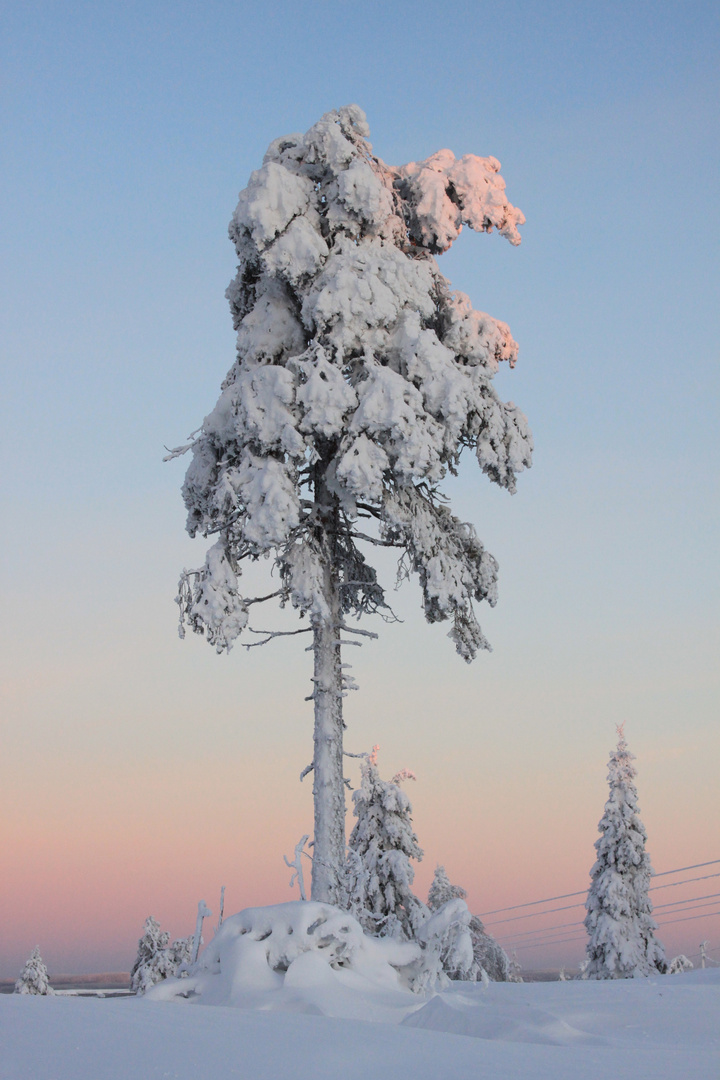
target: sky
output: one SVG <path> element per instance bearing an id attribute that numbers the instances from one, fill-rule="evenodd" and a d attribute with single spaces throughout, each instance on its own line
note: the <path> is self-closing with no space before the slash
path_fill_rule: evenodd
<path id="1" fill-rule="evenodd" d="M 367 113 L 375 152 L 391 165 L 421 159 L 442 148 L 499 158 L 511 200 L 527 217 L 521 247 L 466 231 L 439 265 L 476 306 L 509 323 L 521 350 L 517 368 L 495 382 L 530 417 L 536 460 L 513 496 L 492 487 L 469 460 L 445 491 L 500 563 L 500 601 L 478 615 L 494 649 L 465 666 L 440 627 L 423 623 L 417 583 L 406 583 L 393 598 L 399 619 L 351 657 L 360 689 L 346 704 L 346 749 L 362 753 L 377 743 L 383 776 L 410 767 L 415 828 L 425 853 L 415 881 L 423 897 L 439 862 L 478 913 L 586 889 L 618 722 L 637 758 L 640 805 L 656 872 L 720 860 L 718 692 L 718 268 L 720 11 L 713 3 L 504 3 L 354 2 L 61 3 L 6 0 L 0 13 L 2 289 L 2 592 L 7 614 L 0 626 L 1 717 L 0 977 L 13 977 L 37 943 L 52 974 L 128 970 L 147 914 L 176 937 L 192 932 L 200 898 L 216 912 L 221 884 L 228 912 L 294 898 L 283 857 L 312 826 L 311 785 L 297 780 L 311 756 L 310 658 L 294 638 L 220 657 L 199 638 L 178 640 L 174 599 L 180 569 L 202 564 L 205 546 L 184 533 L 183 460 L 162 464 L 163 455 L 202 423 L 234 358 L 234 337 L 224 292 L 235 266 L 226 228 L 240 191 L 276 136 L 307 129 L 329 109 L 356 101 Z M 581 918 L 578 909 L 524 922 L 485 921 L 528 968 L 579 964 L 583 939 L 521 948 L 518 933 Z M 720 916 L 670 908 L 661 935 L 670 953 L 696 954 L 703 938 L 720 959 Z M 657 892 L 657 903 L 718 893 L 717 878 Z M 380 559 L 383 580 L 393 581 L 394 563 Z M 716 865 L 663 881 L 714 873 Z"/>

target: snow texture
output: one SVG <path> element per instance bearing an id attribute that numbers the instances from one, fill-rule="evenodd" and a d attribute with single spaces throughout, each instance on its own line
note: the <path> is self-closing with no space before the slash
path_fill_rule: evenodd
<path id="1" fill-rule="evenodd" d="M 586 903 L 587 912 L 585 924 L 589 937 L 586 966 L 582 977 L 589 979 L 611 979 L 641 977 L 665 971 L 667 966 L 663 948 L 655 935 L 657 924 L 653 918 L 649 890 L 653 870 L 645 848 L 647 833 L 639 816 L 637 790 L 633 782 L 636 775 L 635 756 L 628 751 L 622 728 L 618 727 L 618 746 L 610 757 L 608 777 L 610 794 L 598 827 L 601 835 L 595 843 L 597 860 L 591 871 L 591 883 Z"/>
<path id="2" fill-rule="evenodd" d="M 336 989 L 299 992 L 292 1002 L 273 991 L 258 995 L 258 1009 L 191 1009 L 152 1002 L 149 996 L 100 1001 L 85 998 L 0 996 L 0 1038 L 3 1080 L 134 1080 L 224 1078 L 318 1080 L 365 1080 L 369 1077 L 409 1080 L 483 1076 L 483 1080 L 604 1080 L 716 1080 L 720 1070 L 717 1018 L 720 1007 L 720 970 L 636 980 L 508 984 L 458 984 L 427 1001 L 403 994 L 404 1007 L 392 1008 L 376 990 L 371 1003 L 356 992 L 354 1017 L 346 1019 Z"/>
<path id="3" fill-rule="evenodd" d="M 54 991 L 49 982 L 48 972 L 40 953 L 39 946 L 36 946 L 24 966 L 15 984 L 14 993 L 22 995 L 38 995 L 42 996 L 53 995 Z"/>

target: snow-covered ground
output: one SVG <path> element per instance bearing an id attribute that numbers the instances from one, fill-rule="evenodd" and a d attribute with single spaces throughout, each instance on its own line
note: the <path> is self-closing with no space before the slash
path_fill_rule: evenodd
<path id="1" fill-rule="evenodd" d="M 410 1001 L 410 1011 L 390 1010 L 387 1023 L 321 1014 L 333 1010 L 330 1002 L 298 996 L 274 1012 L 268 1000 L 259 1008 L 205 1007 L 135 998 L 100 1000 L 62 997 L 0 996 L 0 1077 L 4 1080 L 248 1080 L 332 1080 L 473 1078 L 496 1080 L 716 1080 L 720 1075 L 720 969 L 636 980 L 515 984 L 457 984 L 426 1002 Z"/>

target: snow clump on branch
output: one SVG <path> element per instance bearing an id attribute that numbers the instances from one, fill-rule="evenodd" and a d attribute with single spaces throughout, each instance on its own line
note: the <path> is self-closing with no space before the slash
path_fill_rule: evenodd
<path id="1" fill-rule="evenodd" d="M 452 291 L 432 256 L 448 249 L 465 225 L 478 232 L 496 231 L 516 245 L 524 215 L 508 202 L 498 160 L 441 151 L 425 161 L 390 167 L 373 154 L 365 114 L 354 105 L 328 113 L 306 133 L 275 139 L 240 197 L 229 229 L 238 257 L 238 273 L 227 292 L 237 334 L 237 360 L 225 379 L 219 401 L 187 447 L 193 454 L 183 489 L 190 535 L 218 536 L 202 568 L 184 572 L 180 582 L 181 634 L 185 623 L 221 651 L 230 649 L 249 622 L 250 601 L 240 593 L 241 561 L 270 555 L 282 582 L 275 596 L 316 620 L 328 618 L 327 584 L 322 571 L 330 557 L 345 613 L 357 615 L 385 607 L 383 590 L 358 548 L 357 517 L 372 517 L 377 529 L 369 541 L 402 549 L 404 572 L 419 575 L 426 619 L 453 622 L 451 635 L 459 654 L 468 661 L 488 645 L 473 612 L 473 601 L 496 602 L 497 562 L 483 548 L 472 527 L 453 517 L 436 490 L 448 471 L 455 472 L 462 449 L 471 448 L 489 479 L 513 493 L 516 474 L 531 464 L 532 441 L 523 413 L 497 396 L 491 382 L 500 362 L 516 363 L 517 346 L 506 324 L 472 308 L 466 295 Z M 316 502 L 319 489 L 333 499 L 331 529 L 327 505 Z M 331 558 L 321 540 L 327 529 L 335 539 Z"/>

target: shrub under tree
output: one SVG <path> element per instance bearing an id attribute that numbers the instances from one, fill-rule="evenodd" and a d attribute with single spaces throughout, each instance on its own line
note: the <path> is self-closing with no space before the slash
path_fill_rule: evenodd
<path id="1" fill-rule="evenodd" d="M 511 972 L 510 960 L 504 950 L 493 936 L 487 932 L 479 916 L 471 914 L 468 925 L 472 945 L 473 963 L 468 969 L 445 969 L 450 978 L 471 981 L 480 980 L 484 972 L 491 981 L 509 981 Z M 445 904 L 456 898 L 465 900 L 467 896 L 466 890 L 451 883 L 444 867 L 438 864 L 428 894 L 428 908 L 432 911 L 436 911 Z"/>
<path id="2" fill-rule="evenodd" d="M 589 937 L 583 977 L 590 979 L 612 979 L 642 976 L 666 972 L 667 966 L 663 947 L 655 935 L 657 925 L 652 916 L 652 906 L 649 896 L 650 881 L 653 873 L 649 856 L 645 848 L 647 835 L 639 814 L 637 790 L 634 783 L 636 770 L 632 763 L 636 757 L 628 750 L 622 727 L 618 727 L 618 744 L 609 761 L 608 779 L 610 791 L 598 828 L 601 835 L 595 843 L 598 858 L 591 871 L 591 882 L 586 903 L 587 914 L 584 921 Z"/>
<path id="3" fill-rule="evenodd" d="M 500 363 L 516 364 L 517 346 L 506 325 L 479 311 L 441 275 L 434 257 L 449 248 L 465 224 L 479 233 L 496 230 L 516 246 L 524 216 L 508 202 L 498 160 L 442 151 L 423 161 L 392 168 L 373 154 L 365 115 L 356 105 L 328 113 L 306 133 L 275 139 L 241 196 L 229 227 L 240 265 L 227 293 L 237 333 L 237 358 L 224 381 L 218 402 L 189 443 L 170 456 L 193 450 L 183 489 L 189 534 L 215 537 L 202 568 L 182 573 L 180 586 L 181 634 L 186 623 L 222 653 L 244 633 L 245 644 L 260 643 L 250 624 L 253 605 L 274 599 L 308 617 L 314 656 L 314 824 L 313 899 L 334 903 L 341 895 L 345 849 L 342 698 L 348 686 L 340 657 L 344 634 L 361 632 L 347 619 L 386 610 L 385 592 L 365 554 L 373 544 L 400 550 L 402 575 L 418 574 L 426 620 L 451 622 L 450 638 L 467 662 L 488 645 L 473 611 L 474 601 L 496 602 L 497 564 L 469 525 L 454 516 L 437 488 L 468 448 L 492 483 L 514 492 L 516 474 L 531 463 L 531 438 L 522 412 L 499 397 L 491 384 Z M 243 564 L 266 556 L 277 573 L 275 588 L 265 596 L 247 597 L 241 582 Z"/>

